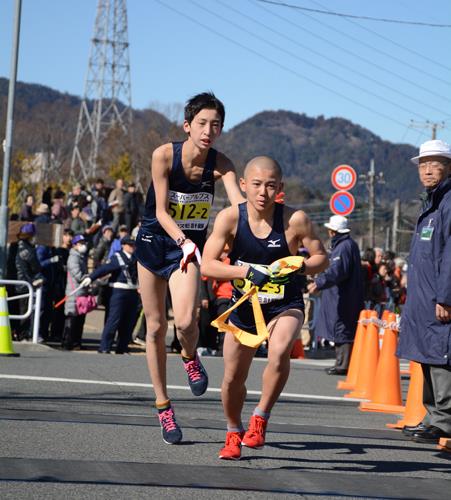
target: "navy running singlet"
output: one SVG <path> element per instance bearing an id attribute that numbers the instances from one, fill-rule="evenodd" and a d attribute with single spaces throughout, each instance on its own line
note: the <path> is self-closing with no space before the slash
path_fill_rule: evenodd
<path id="1" fill-rule="evenodd" d="M 184 233 L 186 237 L 192 240 L 201 250 L 205 243 L 211 208 L 214 196 L 214 169 L 216 165 L 217 150 L 211 148 L 208 153 L 200 183 L 192 183 L 185 176 L 182 163 L 182 154 L 183 142 L 174 142 L 172 167 L 169 176 L 169 213 Z M 141 228 L 144 233 L 167 235 L 165 231 L 156 218 L 156 203 L 153 182 L 149 187 L 147 195 L 144 214 L 142 218 Z"/>
<path id="2" fill-rule="evenodd" d="M 291 255 L 285 236 L 284 223 L 284 205 L 276 203 L 273 218 L 273 225 L 271 233 L 265 238 L 258 238 L 253 234 L 248 221 L 247 202 L 238 205 L 239 215 L 237 230 L 233 245 L 233 249 L 229 255 L 232 264 L 238 265 L 251 264 L 269 265 L 276 260 Z M 304 309 L 302 290 L 305 280 L 302 275 L 295 275 L 285 285 L 281 285 L 268 283 L 259 290 L 258 295 L 266 323 L 282 312 L 288 309 Z M 246 301 L 231 313 L 229 320 L 236 326 L 251 333 L 256 333 L 255 325 L 252 308 L 250 301 Z M 250 289 L 252 285 L 247 279 L 235 279 L 233 283 L 232 303 L 236 302 L 240 297 Z"/>

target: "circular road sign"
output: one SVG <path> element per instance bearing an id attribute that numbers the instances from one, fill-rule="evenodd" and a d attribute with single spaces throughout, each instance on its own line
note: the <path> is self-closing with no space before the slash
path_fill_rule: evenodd
<path id="1" fill-rule="evenodd" d="M 351 166 L 347 165 L 340 165 L 333 169 L 331 176 L 331 181 L 334 188 L 338 190 L 348 190 L 352 189 L 355 185 L 357 180 L 357 175 L 355 170 Z"/>
<path id="2" fill-rule="evenodd" d="M 331 210 L 334 214 L 339 215 L 345 216 L 351 214 L 355 207 L 355 200 L 352 194 L 347 191 L 337 191 L 331 196 L 329 205 Z"/>

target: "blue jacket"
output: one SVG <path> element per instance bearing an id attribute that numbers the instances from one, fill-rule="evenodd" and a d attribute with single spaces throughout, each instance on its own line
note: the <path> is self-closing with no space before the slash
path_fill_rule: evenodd
<path id="1" fill-rule="evenodd" d="M 53 257 L 51 248 L 47 246 L 43 245 L 36 245 L 36 253 L 41 269 L 44 280 L 43 289 L 52 289 L 56 281 L 58 268 L 56 263 L 51 262 L 51 258 Z"/>
<path id="2" fill-rule="evenodd" d="M 112 258 L 112 257 L 116 252 L 120 252 L 122 248 L 121 242 L 121 238 L 116 238 L 112 241 L 108 254 L 108 260 Z"/>
<path id="3" fill-rule="evenodd" d="M 349 234 L 342 234 L 338 233 L 332 239 L 331 244 L 330 267 L 316 278 L 315 282 L 319 290 L 322 290 L 321 304 L 315 334 L 326 339 L 339 343 L 348 343 L 353 341 L 360 311 L 363 309 L 363 303 L 364 293 L 360 254 L 357 244 L 350 238 Z"/>
<path id="4" fill-rule="evenodd" d="M 116 252 L 108 263 L 100 266 L 92 272 L 89 276 L 93 281 L 110 273 L 109 284 L 114 285 L 115 283 L 119 283 L 123 285 L 137 285 L 137 260 L 134 254 L 129 259 L 123 251 Z M 120 259 L 122 259 L 123 265 L 121 263 Z"/>
<path id="5" fill-rule="evenodd" d="M 415 232 L 411 243 L 408 269 L 407 292 L 407 300 L 402 312 L 400 337 L 397 356 L 427 364 L 442 365 L 451 365 L 451 324 L 442 323 L 436 319 L 436 303 L 451 306 L 451 177 L 438 185 L 433 191 L 428 193 L 423 210 L 418 219 Z"/>

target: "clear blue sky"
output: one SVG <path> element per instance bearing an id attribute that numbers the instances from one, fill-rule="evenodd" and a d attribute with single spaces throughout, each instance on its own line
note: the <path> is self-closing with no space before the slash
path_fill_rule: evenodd
<path id="1" fill-rule="evenodd" d="M 128 0 L 128 14 L 133 107 L 144 108 L 156 103 L 161 109 L 173 103 L 183 103 L 189 96 L 210 88 L 226 103 L 226 130 L 263 110 L 285 109 L 313 116 L 344 117 L 393 142 L 405 142 L 416 145 L 429 137 L 430 131 L 409 128 L 410 120 L 440 122 L 446 120 L 446 129 L 438 131 L 438 137 L 451 141 L 451 29 L 374 22 L 316 14 L 270 5 L 253 0 Z M 97 0 L 23 0 L 21 40 L 18 80 L 42 84 L 77 95 L 83 95 L 91 39 L 93 32 Z M 294 5 L 357 15 L 433 23 L 451 24 L 451 2 L 447 0 L 379 0 L 375 2 L 356 0 L 279 0 Z M 9 77 L 14 0 L 0 0 L 0 76 Z"/>

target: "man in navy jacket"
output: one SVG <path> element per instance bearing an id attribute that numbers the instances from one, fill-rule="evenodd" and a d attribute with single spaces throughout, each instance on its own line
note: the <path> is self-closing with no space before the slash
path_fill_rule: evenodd
<path id="1" fill-rule="evenodd" d="M 334 366 L 325 371 L 331 375 L 343 375 L 347 372 L 359 314 L 363 307 L 364 294 L 359 247 L 349 234 L 350 230 L 347 225 L 347 219 L 339 215 L 330 216 L 329 222 L 323 225 L 328 228 L 331 244 L 330 267 L 316 278 L 314 282 L 308 285 L 308 293 L 315 293 L 322 290 L 322 296 L 317 325 L 315 331 L 315 335 L 322 337 L 335 343 L 336 361 Z"/>
<path id="2" fill-rule="evenodd" d="M 421 363 L 424 376 L 423 402 L 427 412 L 426 416 L 419 426 L 404 428 L 404 434 L 412 437 L 416 442 L 436 443 L 441 437 L 451 437 L 451 177 L 451 147 L 440 140 L 430 140 L 421 145 L 419 155 L 411 159 L 418 166 L 419 178 L 425 189 L 423 196 L 423 207 L 417 223 L 411 244 L 408 269 L 407 300 L 402 314 L 398 356 Z"/>

